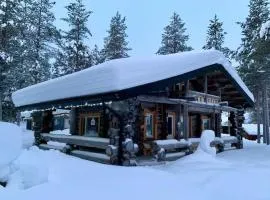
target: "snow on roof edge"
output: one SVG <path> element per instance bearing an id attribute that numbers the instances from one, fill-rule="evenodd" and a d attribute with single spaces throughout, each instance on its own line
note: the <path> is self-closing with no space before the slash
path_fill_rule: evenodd
<path id="1" fill-rule="evenodd" d="M 141 58 L 132 57 L 128 58 L 112 60 L 86 69 L 78 72 L 47 81 L 18 90 L 12 94 L 12 98 L 15 105 L 17 107 L 40 103 L 57 100 L 76 97 L 114 92 L 162 80 L 196 70 L 214 64 L 220 64 L 232 77 L 243 90 L 250 99 L 254 102 L 254 98 L 253 95 L 241 79 L 238 74 L 221 52 L 214 50 L 203 50 L 201 51 L 193 51 L 167 55 L 156 55 L 151 57 Z"/>

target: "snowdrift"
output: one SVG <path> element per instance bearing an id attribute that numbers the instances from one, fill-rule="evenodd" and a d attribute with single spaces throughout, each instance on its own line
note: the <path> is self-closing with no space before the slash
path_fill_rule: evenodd
<path id="1" fill-rule="evenodd" d="M 10 171 L 9 166 L 20 154 L 22 150 L 22 134 L 21 130 L 17 125 L 3 122 L 0 122 L 0 181 L 4 181 L 3 182 L 7 180 L 7 175 L 8 175 Z"/>
<path id="2" fill-rule="evenodd" d="M 46 164 L 39 159 L 40 151 L 37 147 L 33 147 L 28 150 L 23 150 L 23 140 L 22 136 L 25 135 L 20 127 L 14 124 L 8 123 L 0 122 L 0 182 L 7 182 L 7 188 L 20 189 L 26 189 L 38 185 L 47 181 L 48 179 L 48 169 L 46 166 Z"/>

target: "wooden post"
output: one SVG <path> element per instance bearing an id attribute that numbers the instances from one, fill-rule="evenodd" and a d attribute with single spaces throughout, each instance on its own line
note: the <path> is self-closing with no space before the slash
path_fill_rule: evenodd
<path id="1" fill-rule="evenodd" d="M 188 79 L 185 83 L 185 96 L 187 96 L 189 89 L 189 81 Z"/>
<path id="2" fill-rule="evenodd" d="M 204 93 L 207 94 L 208 92 L 208 79 L 206 74 L 204 77 Z M 207 97 L 205 94 L 205 102 L 207 102 Z"/>
<path id="3" fill-rule="evenodd" d="M 217 137 L 221 137 L 221 113 L 220 112 L 216 114 L 215 113 L 216 118 L 215 125 L 215 129 L 216 135 Z"/>
<path id="4" fill-rule="evenodd" d="M 179 113 L 177 125 L 178 125 L 179 122 L 179 126 L 177 126 L 178 130 L 178 135 L 177 139 L 180 139 L 182 135 L 181 136 L 182 126 L 182 122 L 181 118 L 182 112 L 182 107 L 181 109 L 182 105 L 180 103 L 179 106 Z"/>
<path id="5" fill-rule="evenodd" d="M 33 125 L 34 134 L 35 140 L 35 145 L 38 145 L 42 143 L 41 140 L 41 136 L 42 120 L 42 112 L 40 111 L 38 112 L 36 112 L 32 113 Z"/>
<path id="6" fill-rule="evenodd" d="M 187 139 L 188 139 L 189 135 L 189 122 L 188 109 L 188 105 L 184 105 L 184 114 L 183 119 L 184 133 L 184 138 Z"/>
<path id="7" fill-rule="evenodd" d="M 44 111 L 42 117 L 42 127 L 41 129 L 42 133 L 48 133 L 53 130 L 53 117 L 52 110 L 46 110 L 48 111 Z"/>
<path id="8" fill-rule="evenodd" d="M 70 121 L 70 133 L 71 135 L 75 135 L 79 133 L 76 133 L 76 108 L 71 108 L 70 115 L 69 113 L 70 117 L 69 115 Z"/>

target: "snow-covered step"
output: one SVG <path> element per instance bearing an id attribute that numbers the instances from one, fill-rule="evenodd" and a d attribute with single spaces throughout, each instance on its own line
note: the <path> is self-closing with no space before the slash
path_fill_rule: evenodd
<path id="1" fill-rule="evenodd" d="M 166 161 L 173 161 L 183 157 L 187 155 L 186 154 L 185 152 L 176 152 L 174 153 L 167 153 L 166 156 Z"/>
<path id="2" fill-rule="evenodd" d="M 77 157 L 88 160 L 102 163 L 110 163 L 110 157 L 105 154 L 101 153 L 97 153 L 85 151 L 77 150 L 72 150 L 70 154 Z"/>

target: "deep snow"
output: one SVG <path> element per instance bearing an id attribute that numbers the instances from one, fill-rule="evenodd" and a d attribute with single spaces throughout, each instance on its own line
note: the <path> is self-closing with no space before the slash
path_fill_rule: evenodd
<path id="1" fill-rule="evenodd" d="M 238 199 L 251 200 L 270 199 L 270 186 L 269 182 L 270 172 L 270 148 L 264 145 L 260 145 L 249 141 L 244 141 L 244 149 L 240 150 L 232 150 L 212 156 L 208 154 L 196 153 L 173 162 L 158 166 L 150 167 L 123 167 L 104 165 L 72 157 L 53 150 L 49 151 L 43 151 L 33 147 L 29 149 L 25 149 L 17 161 L 26 165 L 31 165 L 30 169 L 25 171 L 23 170 L 17 178 L 24 178 L 24 185 L 29 182 L 27 189 L 20 189 L 15 185 L 5 188 L 0 188 L 0 199 L 10 200 L 55 199 L 63 199 L 67 200 L 82 199 L 168 199 L 210 200 L 212 199 L 227 200 Z M 27 177 L 34 177 L 34 179 L 27 179 Z M 31 184 L 37 186 L 31 187 Z M 14 164 L 18 166 L 18 162 Z"/>

